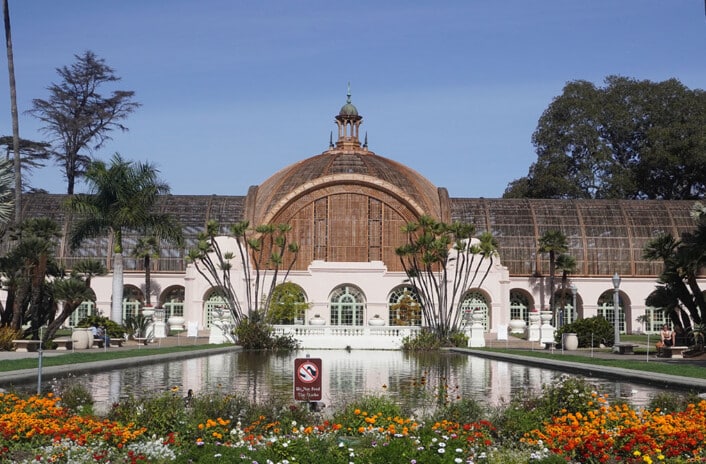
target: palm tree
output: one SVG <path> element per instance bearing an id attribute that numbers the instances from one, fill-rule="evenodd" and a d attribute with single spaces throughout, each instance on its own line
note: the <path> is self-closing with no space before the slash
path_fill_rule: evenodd
<path id="1" fill-rule="evenodd" d="M 566 254 L 560 254 L 556 259 L 556 269 L 562 271 L 560 301 L 559 307 L 564 311 L 566 306 L 568 275 L 575 272 L 577 268 L 577 261 L 573 256 Z M 576 311 L 576 308 L 572 308 L 572 311 Z"/>
<path id="2" fill-rule="evenodd" d="M 554 282 L 556 267 L 556 256 L 568 252 L 568 245 L 566 236 L 560 230 L 547 230 L 539 239 L 539 244 L 538 251 L 541 253 L 549 253 L 549 296 L 550 294 L 549 304 L 550 310 L 554 313 L 554 287 L 555 289 Z"/>
<path id="3" fill-rule="evenodd" d="M 94 294 L 86 280 L 76 276 L 72 276 L 64 279 L 56 279 L 51 285 L 54 300 L 63 302 L 62 311 L 47 325 L 47 331 L 44 333 L 43 342 L 46 342 L 54 337 L 57 331 L 76 309 L 85 301 L 94 298 Z"/>
<path id="4" fill-rule="evenodd" d="M 90 287 L 91 285 L 92 278 L 98 276 L 103 276 L 107 274 L 107 270 L 103 263 L 94 259 L 85 259 L 74 264 L 72 271 L 72 277 L 74 276 L 82 278 L 85 280 L 87 286 Z"/>
<path id="5" fill-rule="evenodd" d="M 152 230 L 158 236 L 165 234 L 164 224 L 173 225 L 174 221 L 168 215 L 154 212 L 154 206 L 159 196 L 169 193 L 169 186 L 158 178 L 156 168 L 149 163 L 134 163 L 123 159 L 119 154 L 114 154 L 110 166 L 102 161 L 95 161 L 90 164 L 85 174 L 85 179 L 92 193 L 75 195 L 69 198 L 67 205 L 70 210 L 79 214 L 70 232 L 70 243 L 73 249 L 78 247 L 85 239 L 111 233 L 113 241 L 112 257 L 113 273 L 111 320 L 122 324 L 123 276 L 123 233 L 130 230 Z"/>
<path id="6" fill-rule="evenodd" d="M 19 224 L 21 212 L 21 204 L 20 202 L 22 189 L 20 156 L 19 149 L 20 151 L 19 122 L 17 105 L 13 50 L 11 35 L 11 26 L 8 0 L 3 0 L 3 8 L 4 24 L 6 43 L 6 49 L 8 61 L 8 66 L 10 93 L 11 111 L 13 137 L 14 169 L 15 201 L 15 222 Z"/>
<path id="7" fill-rule="evenodd" d="M 159 258 L 159 240 L 154 236 L 147 236 L 145 237 L 140 237 L 136 243 L 135 247 L 132 251 L 131 255 L 136 258 L 142 260 L 145 273 L 145 306 L 151 306 L 151 258 L 155 259 Z"/>

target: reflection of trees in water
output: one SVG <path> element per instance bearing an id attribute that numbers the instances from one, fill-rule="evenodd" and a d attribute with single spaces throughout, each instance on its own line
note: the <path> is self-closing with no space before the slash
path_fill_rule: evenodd
<path id="1" fill-rule="evenodd" d="M 270 399 L 290 399 L 293 395 L 293 358 L 291 354 L 282 354 L 257 351 L 243 351 L 237 353 L 234 360 L 234 367 L 231 375 L 241 376 L 241 380 L 236 383 L 243 386 L 244 390 L 239 393 L 246 394 L 249 400 L 258 403 Z"/>
<path id="2" fill-rule="evenodd" d="M 445 352 L 422 352 L 418 353 L 403 353 L 402 362 L 408 365 L 408 369 L 398 369 L 391 372 L 389 390 L 398 392 L 398 404 L 422 413 L 438 408 L 458 399 L 461 394 L 461 387 L 464 376 L 468 375 L 469 356 Z"/>

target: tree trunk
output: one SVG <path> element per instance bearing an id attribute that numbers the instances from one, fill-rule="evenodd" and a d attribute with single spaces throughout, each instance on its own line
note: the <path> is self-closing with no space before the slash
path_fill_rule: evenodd
<path id="1" fill-rule="evenodd" d="M 47 330 L 44 334 L 42 342 L 45 344 L 50 340 L 54 338 L 54 336 L 59 329 L 62 325 L 75 310 L 80 306 L 81 302 L 69 302 L 67 301 L 63 303 L 62 310 L 60 313 L 52 322 L 48 324 Z"/>
<path id="2" fill-rule="evenodd" d="M 15 223 L 19 223 L 21 215 L 21 197 L 22 191 L 21 168 L 21 162 L 19 150 L 19 124 L 17 104 L 13 51 L 11 36 L 11 27 L 8 0 L 3 0 L 3 9 L 5 33 L 8 64 L 11 109 L 13 144 L 15 179 Z"/>
<path id="3" fill-rule="evenodd" d="M 113 268 L 112 291 L 111 320 L 119 324 L 123 323 L 122 317 L 123 289 L 123 256 L 121 252 L 119 253 L 113 253 Z"/>
<path id="4" fill-rule="evenodd" d="M 145 274 L 145 304 L 149 307 L 151 304 L 151 271 L 150 266 L 151 268 L 150 260 L 149 256 L 145 256 L 143 261 Z"/>

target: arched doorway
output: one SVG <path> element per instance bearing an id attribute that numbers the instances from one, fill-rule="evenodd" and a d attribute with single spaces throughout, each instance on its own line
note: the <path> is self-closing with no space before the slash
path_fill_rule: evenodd
<path id="1" fill-rule="evenodd" d="M 484 293 L 478 290 L 474 290 L 466 293 L 460 305 L 460 309 L 462 312 L 462 319 L 464 324 L 469 327 L 472 323 L 471 316 L 473 312 L 480 312 L 484 315 L 481 321 L 485 332 L 489 330 L 489 300 Z"/>
<path id="2" fill-rule="evenodd" d="M 388 298 L 389 322 L 389 326 L 421 326 L 421 306 L 418 294 L 414 287 L 407 285 L 403 285 L 393 289 Z"/>

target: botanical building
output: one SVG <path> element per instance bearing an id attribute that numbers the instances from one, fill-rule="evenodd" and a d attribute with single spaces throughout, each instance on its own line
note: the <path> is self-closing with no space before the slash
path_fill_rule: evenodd
<path id="1" fill-rule="evenodd" d="M 530 310 L 548 307 L 548 257 L 537 252 L 539 236 L 550 230 L 561 230 L 569 240 L 569 254 L 577 260 L 577 270 L 569 276 L 567 290 L 559 290 L 564 322 L 601 313 L 613 321 L 613 275 L 618 272 L 621 332 L 657 331 L 665 316 L 645 306 L 645 299 L 654 289 L 662 264 L 642 259 L 643 246 L 659 232 L 670 232 L 676 236 L 695 227 L 689 214 L 693 201 L 633 201 L 454 198 L 441 186 L 435 186 L 421 174 L 393 160 L 374 153 L 360 137 L 362 118 L 349 99 L 334 119 L 339 132 L 326 151 L 281 169 L 261 184 L 250 188 L 245 196 L 205 196 L 171 195 L 163 198 L 157 207 L 174 215 L 183 225 L 188 249 L 196 243 L 196 236 L 210 219 L 218 220 L 225 231 L 229 225 L 246 218 L 251 224 L 284 223 L 292 225 L 291 239 L 300 245 L 300 252 L 289 280 L 299 286 L 310 309 L 297 323 L 308 326 L 317 315 L 327 326 L 360 327 L 382 324 L 386 327 L 420 323 L 419 318 L 403 318 L 399 308 L 417 296 L 408 285 L 395 249 L 407 240 L 400 227 L 424 214 L 445 222 L 463 221 L 475 224 L 478 232 L 490 231 L 499 242 L 499 256 L 481 287 L 466 289 L 460 310 L 481 309 L 484 314 L 483 327 L 491 335 L 512 325 L 510 321 L 527 321 Z M 178 315 L 206 330 L 212 322 L 212 310 L 221 303 L 201 276 L 184 261 L 185 251 L 164 244 L 160 258 L 152 261 L 153 301 L 167 310 L 167 315 Z M 128 256 L 139 236 L 124 236 L 126 277 L 124 315 L 135 314 L 144 300 L 144 275 L 141 262 Z M 65 195 L 33 194 L 23 197 L 23 217 L 51 217 L 68 229 L 71 219 L 61 206 Z M 76 259 L 92 257 L 104 260 L 110 270 L 111 236 L 85 243 L 80 250 L 71 253 L 64 238 L 58 250 L 68 269 Z M 82 312 L 98 310 L 107 316 L 110 312 L 111 277 L 93 279 L 96 301 L 83 305 Z M 646 326 L 640 317 L 647 314 L 651 316 Z"/>

